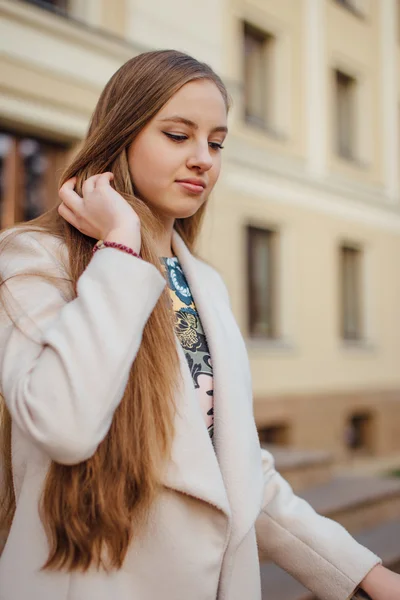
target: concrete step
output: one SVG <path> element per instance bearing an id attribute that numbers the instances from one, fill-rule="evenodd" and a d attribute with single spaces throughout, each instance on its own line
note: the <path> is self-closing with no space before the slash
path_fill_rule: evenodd
<path id="1" fill-rule="evenodd" d="M 381 557 L 385 566 L 397 572 L 400 572 L 400 519 L 395 519 L 378 526 L 360 532 L 354 536 L 359 542 Z M 262 563 L 261 568 L 262 596 L 263 600 L 318 600 L 315 596 L 288 574 L 277 566 L 271 563 Z"/>
<path id="2" fill-rule="evenodd" d="M 345 475 L 351 475 L 356 474 L 364 476 L 388 476 L 392 473 L 396 472 L 400 472 L 400 454 L 398 453 L 387 456 L 378 457 L 374 456 L 355 456 L 348 459 L 345 464 L 339 464 L 335 466 L 334 471 L 336 474 Z"/>
<path id="3" fill-rule="evenodd" d="M 267 445 L 263 445 L 274 457 L 276 468 L 291 485 L 293 489 L 297 491 L 329 481 L 333 474 L 333 457 L 329 452 L 322 450 L 302 450 L 285 446 Z"/>

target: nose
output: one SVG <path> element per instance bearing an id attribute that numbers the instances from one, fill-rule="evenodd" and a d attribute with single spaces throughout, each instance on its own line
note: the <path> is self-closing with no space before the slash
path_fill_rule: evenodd
<path id="1" fill-rule="evenodd" d="M 208 171 L 212 167 L 213 163 L 213 159 L 211 155 L 209 146 L 208 142 L 205 144 L 200 144 L 196 145 L 196 148 L 192 151 L 192 155 L 188 158 L 187 165 L 190 168 L 199 170 L 203 172 Z"/>

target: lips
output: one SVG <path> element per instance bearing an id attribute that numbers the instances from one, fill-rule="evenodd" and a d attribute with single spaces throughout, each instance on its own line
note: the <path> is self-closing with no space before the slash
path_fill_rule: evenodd
<path id="1" fill-rule="evenodd" d="M 203 180 L 194 178 L 189 178 L 187 179 L 177 180 L 176 182 L 186 190 L 195 194 L 201 194 L 204 190 L 206 186 L 205 182 Z"/>

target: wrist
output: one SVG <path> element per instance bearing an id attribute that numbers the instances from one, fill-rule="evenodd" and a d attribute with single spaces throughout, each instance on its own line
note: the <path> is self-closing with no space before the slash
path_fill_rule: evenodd
<path id="1" fill-rule="evenodd" d="M 372 597 L 375 595 L 377 590 L 379 590 L 380 586 L 386 575 L 386 569 L 381 565 L 376 565 L 368 574 L 360 584 L 361 589 Z"/>
<path id="2" fill-rule="evenodd" d="M 139 224 L 135 226 L 126 226 L 122 228 L 114 229 L 107 233 L 107 234 L 102 240 L 116 243 L 125 245 L 129 247 L 138 254 L 140 254 L 141 247 L 141 243 L 140 224 Z"/>
<path id="3" fill-rule="evenodd" d="M 377 565 L 372 569 L 361 583 L 360 586 L 363 591 L 368 594 L 372 600 L 395 600 L 400 597 L 400 575 L 393 572 L 381 565 Z"/>

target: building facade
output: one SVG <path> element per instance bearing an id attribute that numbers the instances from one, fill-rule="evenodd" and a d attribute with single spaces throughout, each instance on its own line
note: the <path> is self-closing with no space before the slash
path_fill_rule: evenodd
<path id="1" fill-rule="evenodd" d="M 231 293 L 234 310 L 247 341 L 253 371 L 256 419 L 264 441 L 332 450 L 340 461 L 356 455 L 383 455 L 398 452 L 400 428 L 399 365 L 400 348 L 398 304 L 400 291 L 397 258 L 400 249 L 399 142 L 399 88 L 398 3 L 391 0 L 336 1 L 326 0 L 236 1 L 231 1 L 225 27 L 224 75 L 233 83 L 234 105 L 226 167 L 209 235 L 210 256 L 223 273 Z M 229 230 L 229 245 L 220 242 Z"/>
<path id="2" fill-rule="evenodd" d="M 175 47 L 210 63 L 225 80 L 233 101 L 229 122 L 230 134 L 225 147 L 223 175 L 211 200 L 199 250 L 222 274 L 230 292 L 233 309 L 248 346 L 253 375 L 255 413 L 262 441 L 311 449 L 322 448 L 332 451 L 339 462 L 360 456 L 373 457 L 400 455 L 400 251 L 400 165 L 399 8 L 395 0 L 203 0 L 201 10 L 195 0 L 160 2 L 156 0 L 0 0 L 1 31 L 0 136 L 0 193 L 1 227 L 36 215 L 57 201 L 57 177 L 82 138 L 100 91 L 113 72 L 128 58 L 147 49 Z"/>

